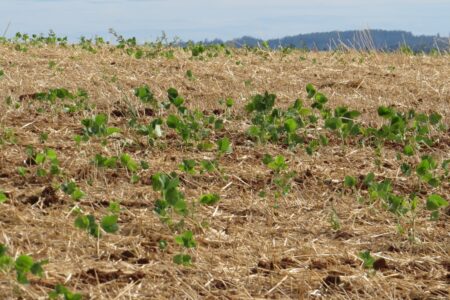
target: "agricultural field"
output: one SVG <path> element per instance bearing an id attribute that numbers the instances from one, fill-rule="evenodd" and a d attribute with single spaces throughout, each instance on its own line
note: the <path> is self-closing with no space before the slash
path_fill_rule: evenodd
<path id="1" fill-rule="evenodd" d="M 181 48 L 159 43 L 137 46 L 134 40 L 118 38 L 117 46 L 84 39 L 77 45 L 68 45 L 63 38 L 18 36 L 12 40 L 0 40 L 0 299 L 241 299 L 264 298 L 291 299 L 449 299 L 450 268 L 449 201 L 450 136 L 450 61 L 448 53 L 414 54 L 407 51 L 392 53 L 347 51 L 313 52 L 289 49 L 244 48 L 192 45 Z"/>

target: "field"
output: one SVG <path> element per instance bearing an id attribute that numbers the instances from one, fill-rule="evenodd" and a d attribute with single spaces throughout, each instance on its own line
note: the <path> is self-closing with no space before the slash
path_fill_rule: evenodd
<path id="1" fill-rule="evenodd" d="M 45 299 L 49 296 L 70 299 L 131 299 L 169 298 L 246 299 L 256 298 L 305 299 L 448 299 L 450 278 L 449 194 L 450 124 L 450 62 L 448 54 L 436 55 L 346 51 L 322 52 L 189 46 L 185 50 L 154 44 L 141 48 L 126 40 L 119 47 L 85 41 L 75 46 L 43 41 L 0 42 L 0 299 Z"/>

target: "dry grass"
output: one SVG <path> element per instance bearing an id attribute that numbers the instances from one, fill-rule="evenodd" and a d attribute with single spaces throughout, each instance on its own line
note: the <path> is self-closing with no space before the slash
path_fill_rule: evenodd
<path id="1" fill-rule="evenodd" d="M 397 233 L 395 217 L 378 205 L 359 204 L 353 195 L 343 190 L 341 182 L 345 175 L 361 176 L 371 171 L 385 178 L 395 178 L 406 194 L 415 183 L 399 175 L 395 149 L 387 147 L 383 152 L 381 171 L 374 164 L 374 150 L 369 147 L 353 147 L 350 152 L 333 142 L 311 158 L 301 149 L 295 153 L 274 145 L 258 146 L 246 140 L 243 129 L 246 125 L 243 118 L 226 124 L 227 134 L 233 138 L 234 153 L 221 159 L 220 163 L 228 177 L 224 180 L 210 175 L 184 176 L 182 189 L 188 199 L 193 200 L 208 192 L 220 193 L 222 200 L 216 208 L 198 208 L 196 220 L 187 223 L 194 231 L 199 246 L 193 252 L 194 266 L 186 268 L 172 264 L 172 256 L 180 249 L 172 242 L 173 234 L 159 220 L 152 208 L 157 195 L 148 184 L 148 178 L 155 172 L 176 170 L 182 158 L 212 157 L 213 153 L 203 153 L 181 145 L 179 141 L 168 139 L 166 148 L 146 146 L 145 140 L 126 146 L 120 140 L 137 138 L 127 127 L 127 117 L 110 116 L 110 124 L 123 128 L 121 138 L 112 138 L 107 148 L 93 142 L 76 145 L 72 138 L 82 129 L 80 121 L 94 112 L 82 112 L 70 115 L 49 110 L 45 113 L 36 112 L 37 103 L 21 96 L 54 88 L 85 89 L 98 112 L 126 112 L 129 104 L 143 112 L 143 106 L 133 95 L 133 88 L 148 83 L 158 99 L 164 99 L 167 88 L 174 87 L 187 99 L 189 106 L 210 112 L 220 106 L 217 100 L 232 96 L 237 102 L 232 113 L 243 117 L 242 107 L 254 93 L 275 92 L 281 105 L 287 105 L 298 97 L 305 97 L 304 86 L 311 82 L 329 97 L 331 106 L 346 105 L 364 112 L 360 118 L 366 125 L 379 122 L 376 112 L 378 105 L 393 105 L 402 111 L 411 108 L 424 112 L 439 111 L 447 125 L 450 112 L 450 61 L 447 56 L 438 57 L 375 53 L 292 53 L 284 57 L 280 52 L 271 52 L 265 57 L 239 50 L 230 58 L 223 55 L 202 61 L 189 59 L 190 54 L 176 49 L 175 58 L 135 59 L 106 47 L 95 54 L 79 48 L 32 47 L 26 52 L 15 51 L 10 45 L 0 45 L 0 68 L 6 73 L 0 80 L 0 133 L 4 141 L 0 148 L 0 188 L 9 194 L 9 199 L 0 209 L 0 242 L 7 245 L 11 255 L 26 253 L 37 259 L 49 259 L 44 279 L 34 279 L 29 286 L 16 285 L 13 273 L 0 273 L 0 299 L 42 299 L 55 284 L 64 283 L 71 289 L 82 293 L 86 299 L 212 298 L 354 299 L 447 299 L 449 295 L 449 215 L 444 213 L 438 222 L 428 221 L 429 212 L 420 212 L 416 221 L 418 242 L 413 244 Z M 32 172 L 21 178 L 15 169 L 24 164 L 26 145 L 33 145 L 38 149 L 49 147 L 57 150 L 65 178 L 73 178 L 88 196 L 78 205 L 85 211 L 101 216 L 106 213 L 105 200 L 121 199 L 120 233 L 96 240 L 73 226 L 74 217 L 69 213 L 74 204 L 59 190 L 54 195 L 42 194 L 43 189 L 54 186 L 58 180 L 36 178 Z M 262 200 L 257 194 L 271 176 L 261 161 L 262 153 L 285 154 L 291 168 L 298 173 L 292 192 L 274 208 L 271 199 Z M 116 155 L 123 152 L 150 163 L 150 169 L 141 172 L 142 182 L 132 186 L 125 170 L 99 171 L 89 162 L 96 153 Z M 388 266 L 374 273 L 367 272 L 356 254 L 367 249 L 386 260 Z M 428 151 L 439 158 L 450 158 L 450 132 L 442 133 L 440 145 Z M 329 219 L 334 208 L 343 226 L 338 232 L 331 229 Z M 449 198 L 449 182 L 444 182 L 437 192 Z M 169 240 L 167 252 L 159 251 L 159 239 Z M 48 141 L 41 145 L 38 138 L 41 132 L 48 132 Z M 2 100 L 10 96 L 19 107 L 9 106 Z M 196 80 L 189 80 L 184 74 L 191 69 Z M 198 225 L 203 221 L 210 223 L 207 229 Z M 32 196 L 38 196 L 39 202 L 31 204 Z M 42 207 L 43 200 L 49 201 L 49 206 Z M 50 61 L 57 63 L 53 68 L 48 67 Z M 150 120 L 142 114 L 141 120 Z"/>

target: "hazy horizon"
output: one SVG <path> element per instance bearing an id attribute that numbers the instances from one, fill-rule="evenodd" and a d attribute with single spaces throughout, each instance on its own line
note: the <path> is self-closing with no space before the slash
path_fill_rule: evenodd
<path id="1" fill-rule="evenodd" d="M 204 0 L 189 1 L 173 0 L 41 0 L 18 0 L 14 1 L 0 0 L 0 36 L 7 29 L 7 36 L 13 36 L 15 32 L 38 33 L 46 34 L 50 29 L 73 40 L 81 36 L 92 37 L 96 35 L 110 37 L 107 29 L 112 28 L 124 36 L 134 36 L 141 40 L 153 40 L 161 35 L 162 31 L 166 32 L 169 38 L 178 37 L 184 40 L 193 40 L 198 41 L 217 38 L 225 40 L 247 36 L 266 39 L 316 32 L 370 29 L 399 30 L 409 31 L 417 35 L 436 35 L 448 36 L 450 32 L 450 1 L 434 0 L 427 1 L 379 0 L 364 3 L 354 0 L 335 1 L 327 0 L 306 1 L 282 0 L 275 1 L 263 0 L 250 0 L 244 1 L 230 0 L 225 3 L 214 3 Z"/>

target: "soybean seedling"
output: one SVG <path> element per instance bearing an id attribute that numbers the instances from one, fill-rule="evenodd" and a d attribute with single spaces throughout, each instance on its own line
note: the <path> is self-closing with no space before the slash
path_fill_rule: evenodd
<path id="1" fill-rule="evenodd" d="M 42 266 L 48 263 L 48 260 L 36 261 L 31 257 L 27 255 L 22 255 L 18 256 L 15 260 L 11 257 L 7 255 L 7 248 L 4 244 L 0 244 L 0 270 L 8 271 L 12 269 L 16 270 L 16 277 L 17 281 L 21 284 L 29 284 L 28 276 L 30 273 L 37 276 L 42 278 L 44 274 L 44 271 Z"/>

